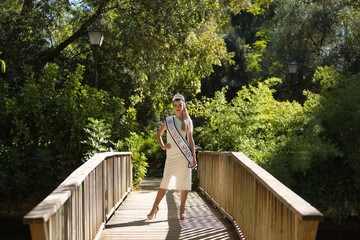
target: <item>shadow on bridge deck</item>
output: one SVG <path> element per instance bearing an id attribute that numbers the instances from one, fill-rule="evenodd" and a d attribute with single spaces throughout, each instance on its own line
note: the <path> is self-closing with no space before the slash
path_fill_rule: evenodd
<path id="1" fill-rule="evenodd" d="M 178 211 L 180 199 L 180 195 L 179 191 L 168 191 L 166 195 L 159 206 L 160 210 L 155 220 L 147 220 L 146 217 L 151 208 L 157 192 L 161 179 L 147 179 L 142 182 L 140 191 L 132 191 L 108 222 L 100 237 L 101 240 L 110 239 L 189 239 L 239 239 L 233 227 L 202 195 L 195 191 L 189 192 L 188 198 L 185 211 L 187 218 L 184 220 L 178 220 Z"/>

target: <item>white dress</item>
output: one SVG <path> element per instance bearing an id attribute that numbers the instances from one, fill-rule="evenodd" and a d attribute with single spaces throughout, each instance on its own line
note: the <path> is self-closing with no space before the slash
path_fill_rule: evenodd
<path id="1" fill-rule="evenodd" d="M 187 190 L 191 190 L 191 182 L 192 170 L 188 166 L 188 161 L 178 147 L 168 132 L 167 130 L 167 143 L 171 143 L 171 149 L 167 149 L 165 166 L 162 180 L 160 188 L 167 189 Z M 183 138 L 186 139 L 186 132 L 181 130 L 181 121 L 175 116 L 175 125 L 177 129 Z"/>

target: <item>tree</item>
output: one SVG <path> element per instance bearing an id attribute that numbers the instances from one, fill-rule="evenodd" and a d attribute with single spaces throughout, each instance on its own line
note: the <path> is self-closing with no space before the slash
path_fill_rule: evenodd
<path id="1" fill-rule="evenodd" d="M 88 137 L 84 129 L 92 117 L 110 128 L 112 142 L 129 141 L 129 147 L 137 146 L 134 142 L 140 142 L 148 136 L 137 138 L 141 131 L 155 129 L 162 115 L 167 114 L 168 105 L 171 101 L 169 95 L 179 91 L 186 95 L 187 99 L 195 96 L 200 89 L 200 80 L 213 72 L 213 66 L 226 62 L 231 62 L 232 53 L 227 52 L 224 41 L 219 34 L 220 26 L 226 22 L 228 16 L 224 10 L 236 11 L 248 7 L 246 1 L 225 0 L 221 1 L 206 0 L 196 1 L 144 0 L 138 1 L 116 0 L 90 0 L 78 1 L 62 0 L 56 1 L 16 0 L 3 2 L 0 8 L 0 43 L 1 57 L 7 64 L 6 72 L 0 75 L 1 80 L 0 85 L 0 153 L 1 163 L 0 180 L 1 200 L 17 202 L 24 198 L 39 200 L 70 172 L 82 162 L 92 146 L 83 143 Z M 99 68 L 100 75 L 99 90 L 92 87 L 92 70 L 93 60 L 86 34 L 87 29 L 94 22 L 98 23 L 105 32 L 106 39 L 101 49 Z M 145 172 L 144 156 L 139 154 L 139 179 Z M 30 192 L 28 186 L 30 179 L 35 179 L 36 185 L 34 192 Z M 255 1 L 255 6 L 265 1 Z M 37 178 L 40 172 L 47 172 Z"/>
<path id="2" fill-rule="evenodd" d="M 167 95 L 181 90 L 187 97 L 194 97 L 200 89 L 200 79 L 212 73 L 214 64 L 221 64 L 220 60 L 229 61 L 232 55 L 226 51 L 225 44 L 217 32 L 220 26 L 227 20 L 222 10 L 228 6 L 234 11 L 246 6 L 244 1 L 212 1 L 208 0 L 196 1 L 122 1 L 108 0 L 96 1 L 90 0 L 78 2 L 65 0 L 59 1 L 42 1 L 29 0 L 5 2 L 2 6 L 0 21 L 0 49 L 4 49 L 4 57 L 7 61 L 9 66 L 5 78 L 9 80 L 9 88 L 12 95 L 16 95 L 26 81 L 26 77 L 36 74 L 41 76 L 41 71 L 48 62 L 56 62 L 61 68 L 74 70 L 78 64 L 84 65 L 87 69 L 92 69 L 92 56 L 85 36 L 87 28 L 97 20 L 105 32 L 106 40 L 103 45 L 99 62 L 100 76 L 99 87 L 125 99 L 127 106 L 137 95 L 141 108 L 141 101 L 150 98 L 157 112 L 163 110 L 163 102 L 169 103 Z M 92 85 L 91 70 L 84 72 L 83 84 Z"/>
<path id="3" fill-rule="evenodd" d="M 192 112 L 196 117 L 193 121 L 200 126 L 194 130 L 199 144 L 205 150 L 241 151 L 272 173 L 277 178 L 334 220 L 339 221 L 359 212 L 359 175 L 358 144 L 359 62 L 359 22 L 359 1 L 303 1 L 278 1 L 266 7 L 262 7 L 259 15 L 249 10 L 244 14 L 232 17 L 231 22 L 225 29 L 228 49 L 235 49 L 235 64 L 243 69 L 241 75 L 231 75 L 237 72 L 226 65 L 215 68 L 215 73 L 209 78 L 216 90 L 226 86 L 230 89 L 216 92 L 214 97 L 193 101 Z M 296 59 L 301 65 L 295 77 L 295 100 L 291 104 L 290 76 L 287 70 L 286 62 Z M 274 77 L 281 79 L 276 85 L 269 84 Z M 208 97 L 213 95 L 212 89 L 204 94 Z M 210 90 L 204 83 L 204 90 Z M 239 85 L 244 85 L 239 91 Z"/>
<path id="4" fill-rule="evenodd" d="M 195 116 L 195 127 L 197 122 L 201 123 L 195 129 L 195 137 L 200 147 L 207 150 L 222 151 L 242 151 L 254 161 L 266 169 L 278 179 L 333 220 L 340 221 L 359 212 L 360 208 L 358 200 L 360 196 L 359 138 L 359 116 L 360 100 L 359 75 L 347 76 L 340 74 L 335 67 L 318 68 L 312 80 L 321 86 L 321 90 L 319 94 L 308 91 L 306 93 L 307 100 L 302 105 L 294 101 L 279 101 L 274 98 L 276 85 L 281 83 L 280 79 L 273 78 L 257 84 L 244 87 L 238 92 L 236 97 L 229 101 L 225 98 L 225 90 L 216 93 L 214 98 L 204 98 L 200 101 L 195 99 L 190 105 L 191 114 Z"/>
<path id="5" fill-rule="evenodd" d="M 229 86 L 228 96 L 234 97 L 238 87 L 253 82 L 259 82 L 271 77 L 278 77 L 284 80 L 282 84 L 277 85 L 276 99 L 291 99 L 291 92 L 290 81 L 292 77 L 287 70 L 286 62 L 295 60 L 300 63 L 298 71 L 294 77 L 295 83 L 295 99 L 302 103 L 306 100 L 302 93 L 306 88 L 319 93 L 320 85 L 312 83 L 312 77 L 318 66 L 334 65 L 342 73 L 350 72 L 355 75 L 359 70 L 359 45 L 357 44 L 360 40 L 359 29 L 359 4 L 355 1 L 348 0 L 346 1 L 277 1 L 269 5 L 261 6 L 260 11 L 244 10 L 238 15 L 231 16 L 231 24 L 226 25 L 225 31 L 228 49 L 240 49 L 236 53 L 236 69 L 230 69 L 226 64 L 222 67 L 217 67 L 216 71 L 210 79 L 215 85 L 219 85 L 218 90 L 227 85 Z M 241 74 L 233 75 L 239 68 L 243 69 Z"/>

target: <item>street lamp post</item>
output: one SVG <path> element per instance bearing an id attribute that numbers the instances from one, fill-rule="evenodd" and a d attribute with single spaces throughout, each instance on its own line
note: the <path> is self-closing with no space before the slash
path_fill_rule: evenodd
<path id="1" fill-rule="evenodd" d="M 104 38 L 104 34 L 103 33 L 100 29 L 96 27 L 87 31 L 90 42 L 90 43 L 93 48 L 94 60 L 95 64 L 94 83 L 97 90 L 98 86 L 98 71 L 97 67 L 98 63 L 98 50 L 99 48 L 102 44 Z"/>
<path id="2" fill-rule="evenodd" d="M 292 100 L 294 100 L 294 94 L 295 96 L 294 89 L 294 79 L 296 72 L 297 72 L 299 63 L 294 60 L 290 62 L 285 63 L 288 65 L 288 70 L 291 76 L 291 90 Z"/>

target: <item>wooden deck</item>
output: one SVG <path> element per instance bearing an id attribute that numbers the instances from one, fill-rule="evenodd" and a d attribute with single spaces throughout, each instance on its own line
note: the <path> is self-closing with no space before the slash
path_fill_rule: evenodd
<path id="1" fill-rule="evenodd" d="M 220 239 L 238 239 L 237 234 L 233 227 L 212 205 L 212 204 L 199 193 L 195 191 L 191 191 L 188 196 L 185 213 L 187 217 L 185 220 L 178 220 L 178 214 L 180 195 L 179 191 L 168 191 L 159 206 L 160 210 L 156 219 L 147 221 L 146 216 L 150 210 L 157 193 L 157 189 L 160 184 L 160 179 L 147 179 L 142 182 L 140 191 L 132 191 L 107 223 L 105 229 L 101 232 L 100 240 L 115 239 L 149 239 L 153 240 L 162 239 L 209 239 L 213 240 Z"/>

